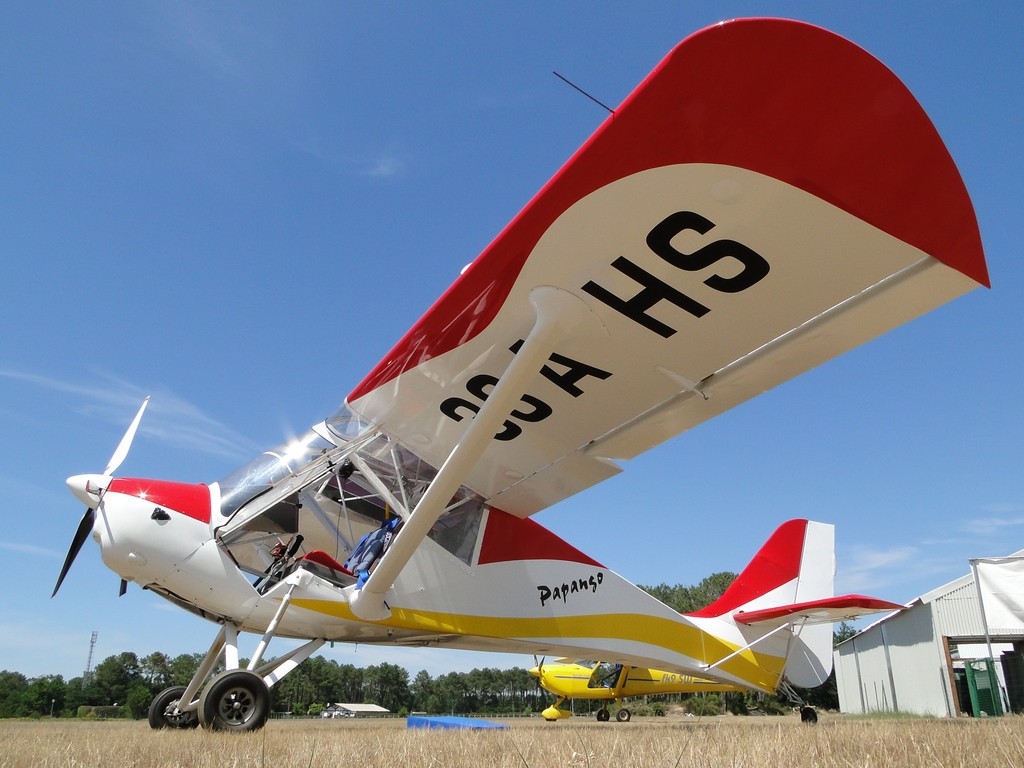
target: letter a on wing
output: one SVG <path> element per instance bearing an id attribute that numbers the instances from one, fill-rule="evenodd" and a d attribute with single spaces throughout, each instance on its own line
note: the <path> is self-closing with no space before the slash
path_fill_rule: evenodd
<path id="1" fill-rule="evenodd" d="M 442 466 L 477 411 L 543 316 L 561 323 L 543 337 L 548 360 L 509 410 L 506 424 L 477 459 L 463 483 L 500 508 L 524 517 L 607 477 L 626 459 L 989 281 L 976 219 L 958 170 L 923 109 L 893 73 L 858 46 L 826 30 L 790 20 L 750 19 L 719 24 L 688 37 L 667 55 L 348 397 L 351 408 L 436 467 Z"/>

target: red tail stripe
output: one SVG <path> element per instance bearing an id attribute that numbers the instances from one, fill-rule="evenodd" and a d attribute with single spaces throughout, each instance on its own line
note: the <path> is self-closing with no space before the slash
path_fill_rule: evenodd
<path id="1" fill-rule="evenodd" d="M 743 571 L 718 600 L 701 610 L 687 615 L 701 618 L 716 617 L 734 611 L 758 597 L 797 578 L 801 563 L 807 519 L 788 520 L 776 530 Z"/>

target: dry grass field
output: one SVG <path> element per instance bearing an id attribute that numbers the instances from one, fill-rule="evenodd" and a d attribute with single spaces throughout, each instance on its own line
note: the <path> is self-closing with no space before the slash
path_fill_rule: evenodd
<path id="1" fill-rule="evenodd" d="M 272 768 L 432 766 L 451 768 L 482 768 L 570 766 L 659 767 L 745 766 L 915 768 L 928 766 L 994 768 L 1024 765 L 1024 720 L 1016 716 L 985 720 L 893 719 L 858 719 L 824 715 L 817 726 L 802 725 L 796 716 L 785 717 L 639 718 L 629 723 L 598 723 L 582 719 L 549 724 L 538 719 L 511 720 L 509 730 L 471 731 L 406 730 L 404 720 L 271 721 L 261 733 L 238 735 L 193 731 L 151 731 L 145 722 L 0 721 L 0 768 L 44 768 L 181 766 L 191 768 Z"/>

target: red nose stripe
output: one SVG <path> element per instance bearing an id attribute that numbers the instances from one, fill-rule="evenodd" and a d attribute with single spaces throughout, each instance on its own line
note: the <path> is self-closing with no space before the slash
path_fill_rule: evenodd
<path id="1" fill-rule="evenodd" d="M 157 507 L 180 513 L 205 523 L 209 523 L 211 518 L 211 504 L 209 487 L 203 484 L 193 484 L 144 479 L 124 478 L 114 478 L 110 484 L 107 491 L 133 496 L 151 503 Z"/>

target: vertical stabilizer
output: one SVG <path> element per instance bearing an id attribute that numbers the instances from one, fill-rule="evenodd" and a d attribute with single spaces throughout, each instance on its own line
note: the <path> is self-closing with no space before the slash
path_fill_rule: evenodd
<path id="1" fill-rule="evenodd" d="M 834 529 L 831 525 L 800 519 L 786 521 L 777 529 L 721 597 L 710 605 L 689 615 L 694 617 L 705 618 L 725 616 L 740 610 L 748 611 L 798 602 L 825 598 L 833 596 L 834 552 Z"/>
<path id="2" fill-rule="evenodd" d="M 801 519 L 786 521 L 777 529 L 721 597 L 706 608 L 688 615 L 695 618 L 717 618 L 735 625 L 737 621 L 745 625 L 756 623 L 740 617 L 772 613 L 771 619 L 758 619 L 757 624 L 766 624 L 765 633 L 788 623 L 790 627 L 773 638 L 772 646 L 783 643 L 786 660 L 783 674 L 793 685 L 812 688 L 826 681 L 832 667 L 832 623 L 811 622 L 789 611 L 792 606 L 831 600 L 834 595 L 834 529 L 832 525 Z"/>

